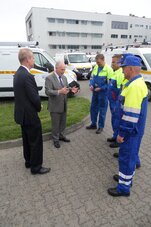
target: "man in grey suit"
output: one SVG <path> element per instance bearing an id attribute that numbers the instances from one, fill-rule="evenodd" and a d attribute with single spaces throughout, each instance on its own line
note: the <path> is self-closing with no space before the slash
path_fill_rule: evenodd
<path id="1" fill-rule="evenodd" d="M 67 94 L 69 93 L 70 89 L 66 78 L 64 75 L 65 69 L 65 65 L 64 63 L 59 61 L 56 64 L 54 72 L 50 73 L 50 75 L 46 77 L 45 86 L 45 92 L 48 97 L 48 111 L 50 112 L 52 123 L 52 136 L 55 148 L 60 148 L 60 145 L 59 140 L 66 142 L 70 142 L 70 140 L 66 138 L 63 134 L 66 126 L 66 122 L 67 104 Z M 73 93 L 74 93 L 78 92 L 78 88 L 74 87 L 72 88 L 71 89 Z"/>

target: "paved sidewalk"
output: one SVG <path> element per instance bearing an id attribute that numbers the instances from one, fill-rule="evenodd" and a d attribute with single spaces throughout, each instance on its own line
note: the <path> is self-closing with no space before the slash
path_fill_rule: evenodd
<path id="1" fill-rule="evenodd" d="M 142 168 L 136 171 L 130 198 L 116 198 L 110 197 L 107 193 L 107 188 L 117 185 L 112 178 L 113 174 L 118 173 L 118 164 L 116 159 L 112 155 L 116 149 L 110 149 L 106 140 L 111 134 L 110 119 L 110 114 L 108 114 L 105 128 L 101 135 L 96 135 L 94 131 L 87 131 L 84 127 L 73 133 L 67 136 L 71 139 L 71 144 L 62 143 L 60 149 L 54 149 L 51 141 L 44 142 L 44 165 L 52 168 L 51 173 L 41 176 L 34 176 L 30 174 L 30 170 L 25 169 L 22 154 L 22 147 L 5 150 L 0 150 L 0 227 L 102 227 L 150 227 L 151 225 L 151 125 L 151 103 L 149 103 L 149 109 L 146 133 L 142 143 L 141 150 Z"/>

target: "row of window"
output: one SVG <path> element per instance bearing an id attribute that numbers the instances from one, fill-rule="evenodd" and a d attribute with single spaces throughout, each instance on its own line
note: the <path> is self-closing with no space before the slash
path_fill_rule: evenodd
<path id="1" fill-rule="evenodd" d="M 86 24 L 90 21 L 84 20 L 81 20 L 67 19 L 51 18 L 47 18 L 49 23 L 60 23 L 60 24 L 64 23 L 71 24 L 77 24 L 88 25 Z M 92 25 L 101 26 L 103 25 L 103 22 L 101 21 L 91 21 L 90 22 Z"/>
<path id="2" fill-rule="evenodd" d="M 112 20 L 111 28 L 114 29 L 123 29 L 127 30 L 128 28 L 128 22 L 113 21 Z M 135 27 L 141 27 L 139 28 L 145 27 L 145 25 L 139 24 L 135 24 Z M 149 26 L 150 25 L 146 25 L 146 29 L 151 29 L 151 25 Z M 134 27 L 132 26 L 134 25 L 130 24 L 130 28 Z"/>
<path id="3" fill-rule="evenodd" d="M 140 28 L 146 27 L 146 29 L 151 29 L 151 24 L 150 26 L 148 25 L 144 26 L 146 25 L 135 24 L 135 27 L 142 27 Z"/>
<path id="4" fill-rule="evenodd" d="M 127 39 L 127 38 L 131 39 L 132 37 L 132 35 L 127 36 L 129 35 L 121 35 L 120 38 L 123 39 Z M 118 34 L 111 34 L 111 38 L 118 38 Z M 139 38 L 137 37 L 142 38 L 144 37 L 141 35 L 134 35 L 134 38 Z"/>
<path id="5" fill-rule="evenodd" d="M 83 33 L 69 32 L 57 32 L 51 31 L 47 34 L 49 34 L 49 36 L 57 36 L 66 37 L 64 36 L 73 37 L 88 37 L 86 36 L 91 35 L 92 38 L 100 38 L 104 35 L 103 34 L 95 33 L 90 34 L 92 33 L 88 34 L 89 33 Z"/>
<path id="6" fill-rule="evenodd" d="M 76 50 L 81 48 L 85 49 L 89 48 L 94 49 L 100 49 L 103 47 L 100 45 L 94 45 L 90 46 L 84 45 L 85 46 L 73 45 L 49 45 L 50 49 L 72 49 Z"/>

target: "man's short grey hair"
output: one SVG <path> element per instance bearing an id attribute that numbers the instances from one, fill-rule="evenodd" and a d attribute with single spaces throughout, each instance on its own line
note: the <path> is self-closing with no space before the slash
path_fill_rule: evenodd
<path id="1" fill-rule="evenodd" d="M 24 48 L 20 49 L 20 50 L 18 54 L 18 58 L 20 63 L 23 63 L 27 58 L 31 57 L 32 53 L 32 51 L 28 48 Z"/>
<path id="2" fill-rule="evenodd" d="M 56 62 L 55 67 L 56 68 L 57 68 L 61 65 L 65 65 L 63 61 L 60 60 Z"/>

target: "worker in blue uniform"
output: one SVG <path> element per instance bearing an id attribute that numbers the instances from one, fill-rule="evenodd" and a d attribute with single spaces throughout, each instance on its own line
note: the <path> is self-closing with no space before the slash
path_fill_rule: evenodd
<path id="1" fill-rule="evenodd" d="M 116 188 L 109 188 L 108 191 L 109 195 L 114 196 L 130 196 L 130 191 L 132 184 L 133 177 L 135 173 L 136 162 L 138 155 L 139 148 L 144 132 L 147 113 L 148 97 L 147 99 L 148 90 L 143 78 L 140 74 L 141 66 L 141 62 L 139 58 L 135 56 L 128 56 L 122 64 L 123 70 L 125 77 L 129 81 L 125 85 L 121 93 L 120 98 L 121 107 L 120 111 L 120 116 L 119 133 L 117 137 L 117 142 L 120 143 L 119 156 L 119 175 L 118 184 Z"/>
<path id="2" fill-rule="evenodd" d="M 96 57 L 96 65 L 93 70 L 92 73 L 90 80 L 90 84 L 89 85 L 92 92 L 92 98 L 90 110 L 91 122 L 91 124 L 85 128 L 88 129 L 97 129 L 96 134 L 100 134 L 102 131 L 104 127 L 106 116 L 107 109 L 108 105 L 108 99 L 107 95 L 108 85 L 108 80 L 113 72 L 112 68 L 110 67 L 106 64 L 105 63 L 104 55 L 102 54 L 98 54 Z"/>
<path id="3" fill-rule="evenodd" d="M 119 118 L 118 110 L 119 106 L 118 103 L 118 98 L 120 94 L 122 86 L 122 84 L 124 80 L 124 76 L 122 68 L 118 65 L 120 64 L 118 63 L 122 56 L 120 55 L 114 55 L 112 58 L 112 65 L 113 73 L 110 79 L 109 78 L 108 93 L 108 97 L 111 114 L 111 122 L 113 133 L 112 137 L 107 139 L 107 142 L 112 142 L 110 145 L 111 148 L 115 148 L 120 146 L 119 145 L 116 140 L 118 134 Z"/>
<path id="4" fill-rule="evenodd" d="M 141 163 L 139 155 L 139 150 L 141 141 L 141 137 L 140 140 L 138 142 L 138 153 L 136 161 L 136 169 L 139 169 L 141 167 Z M 117 132 L 118 130 L 119 118 L 118 114 L 119 116 L 118 112 L 119 114 L 120 103 L 118 99 L 117 103 L 117 107 L 116 114 L 117 112 L 117 117 L 115 120 L 114 118 L 115 124 L 117 127 Z M 133 54 L 129 53 L 124 53 L 122 56 L 122 57 L 118 62 L 119 65 L 123 63 L 126 58 L 126 57 L 130 56 L 134 56 Z M 121 89 L 123 89 L 125 85 L 128 81 L 125 77 L 121 85 Z M 118 152 L 116 152 L 112 155 L 116 158 L 118 158 L 119 157 Z M 110 145 L 111 148 L 116 147 L 116 142 L 114 145 L 114 143 Z M 115 175 L 114 177 L 118 182 L 118 175 Z M 117 144 L 119 145 L 118 142 Z"/>

